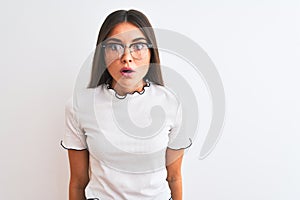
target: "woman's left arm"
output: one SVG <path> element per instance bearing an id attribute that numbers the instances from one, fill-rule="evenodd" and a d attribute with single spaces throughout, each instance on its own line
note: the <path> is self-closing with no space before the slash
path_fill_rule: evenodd
<path id="1" fill-rule="evenodd" d="M 167 148 L 166 153 L 166 160 L 167 176 L 167 180 L 171 191 L 172 199 L 175 200 L 182 200 L 182 184 L 181 167 L 184 151 L 183 149 L 177 150 L 172 150 L 174 149 Z"/>

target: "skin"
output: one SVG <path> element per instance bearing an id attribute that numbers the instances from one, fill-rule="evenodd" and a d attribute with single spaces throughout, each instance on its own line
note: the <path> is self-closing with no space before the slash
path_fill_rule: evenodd
<path id="1" fill-rule="evenodd" d="M 146 56 L 141 60 L 137 60 L 132 57 L 128 48 L 126 48 L 123 56 L 119 59 L 112 60 L 106 59 L 106 63 L 109 72 L 113 79 L 112 86 L 118 94 L 123 95 L 127 93 L 131 93 L 135 91 L 142 91 L 144 84 L 143 78 L 147 73 L 149 68 L 150 58 L 150 53 L 149 49 Z M 106 43 L 111 41 L 124 44 L 131 44 L 134 42 L 146 42 L 145 36 L 143 34 L 138 28 L 130 23 L 122 23 L 115 26 L 115 27 L 108 36 Z M 128 67 L 132 68 L 135 72 L 133 73 L 131 77 L 123 77 L 119 70 L 124 67 Z"/>
<path id="2" fill-rule="evenodd" d="M 168 148 L 167 147 L 166 154 L 166 160 L 167 178 L 168 184 L 171 191 L 171 195 L 173 200 L 182 200 L 182 180 L 181 169 L 182 161 L 184 153 L 184 150 L 175 150 Z"/>
<path id="3" fill-rule="evenodd" d="M 136 91 L 142 91 L 144 84 L 143 78 L 148 72 L 150 60 L 150 51 L 148 51 L 148 55 L 141 60 L 135 60 L 131 55 L 127 47 L 124 54 L 120 59 L 112 60 L 105 59 L 109 72 L 113 78 L 112 86 L 118 94 L 122 95 Z M 69 200 L 86 200 L 84 192 L 86 186 L 89 180 L 89 152 L 86 150 L 76 151 L 78 150 L 68 150 L 70 169 Z M 182 188 L 181 167 L 183 155 L 183 150 L 174 150 L 167 148 L 166 153 L 166 159 L 167 179 L 173 200 L 182 200 Z M 120 23 L 111 32 L 107 39 L 119 40 L 118 41 L 123 44 L 130 44 L 137 38 L 145 38 L 142 32 L 135 26 L 129 23 Z M 136 71 L 131 77 L 123 77 L 120 71 L 122 67 L 129 67 Z M 138 40 L 144 42 L 146 40 Z"/>
<path id="4" fill-rule="evenodd" d="M 86 200 L 84 191 L 87 184 L 88 184 L 89 178 L 88 172 L 89 168 L 89 152 L 86 150 L 79 150 L 81 151 L 73 150 L 68 150 L 69 161 L 70 167 L 70 173 L 69 194 L 69 200 Z"/>

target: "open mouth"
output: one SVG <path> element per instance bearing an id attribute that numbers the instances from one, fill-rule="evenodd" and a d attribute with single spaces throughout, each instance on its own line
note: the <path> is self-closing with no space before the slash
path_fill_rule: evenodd
<path id="1" fill-rule="evenodd" d="M 135 71 L 132 70 L 122 70 L 121 72 L 126 73 L 130 73 Z"/>
<path id="2" fill-rule="evenodd" d="M 134 72 L 134 70 L 128 67 L 124 67 L 119 71 L 123 74 L 128 74 Z"/>

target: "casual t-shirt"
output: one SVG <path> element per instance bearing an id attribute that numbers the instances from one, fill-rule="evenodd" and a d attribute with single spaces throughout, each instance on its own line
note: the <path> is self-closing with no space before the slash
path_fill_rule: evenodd
<path id="1" fill-rule="evenodd" d="M 174 93 L 166 87 L 147 81 L 147 85 L 144 87 L 142 92 L 135 92 L 121 97 L 107 84 L 103 84 L 97 87 L 78 94 L 68 101 L 65 114 L 66 128 L 63 141 L 61 143 L 64 148 L 69 149 L 82 150 L 86 149 L 89 151 L 90 179 L 85 191 L 87 199 L 92 198 L 97 198 L 101 200 L 119 199 L 142 200 L 168 200 L 171 196 L 167 180 L 166 182 L 167 173 L 165 165 L 166 148 L 177 149 L 188 148 L 191 144 L 191 139 L 186 135 L 180 131 L 182 119 L 182 107 L 180 102 Z"/>

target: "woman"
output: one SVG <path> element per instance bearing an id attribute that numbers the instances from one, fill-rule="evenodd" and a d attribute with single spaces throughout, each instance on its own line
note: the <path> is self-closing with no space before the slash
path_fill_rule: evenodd
<path id="1" fill-rule="evenodd" d="M 69 188 L 69 200 L 98 199 L 124 199 L 135 200 L 154 199 L 161 200 L 165 199 L 182 200 L 181 166 L 184 148 L 191 146 L 191 140 L 179 133 L 182 113 L 181 104 L 173 93 L 164 86 L 160 66 L 160 61 L 154 32 L 146 16 L 137 10 L 119 10 L 110 14 L 104 22 L 99 32 L 96 50 L 94 55 L 91 78 L 88 89 L 93 92 L 93 114 L 75 108 L 72 102 L 66 105 L 66 131 L 62 145 L 68 152 L 71 173 Z M 151 109 L 157 105 L 164 110 L 155 113 Z M 124 112 L 128 110 L 131 112 L 130 116 Z M 137 122 L 140 126 L 135 125 L 132 121 Z"/>

